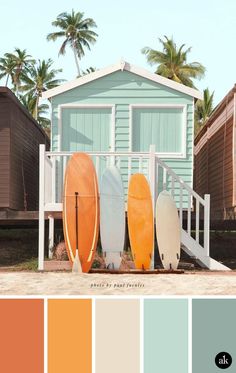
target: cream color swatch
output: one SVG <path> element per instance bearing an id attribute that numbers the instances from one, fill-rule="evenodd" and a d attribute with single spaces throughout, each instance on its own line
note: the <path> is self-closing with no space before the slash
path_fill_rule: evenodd
<path id="1" fill-rule="evenodd" d="M 96 348 L 95 352 L 96 360 L 96 373 L 127 373 L 140 373 L 140 304 L 139 300 L 119 299 L 110 299 L 108 300 L 96 300 Z"/>

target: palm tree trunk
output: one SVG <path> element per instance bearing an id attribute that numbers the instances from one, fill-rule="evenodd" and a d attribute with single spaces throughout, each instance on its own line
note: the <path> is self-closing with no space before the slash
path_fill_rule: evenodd
<path id="1" fill-rule="evenodd" d="M 78 59 L 77 52 L 76 54 L 75 40 L 73 43 L 73 49 L 75 61 L 77 69 L 78 76 L 79 78 L 81 74 L 80 73 L 80 69 Z"/>
<path id="2" fill-rule="evenodd" d="M 8 72 L 5 85 L 7 88 L 8 84 L 8 83 L 10 75 Z"/>
<path id="3" fill-rule="evenodd" d="M 35 109 L 34 113 L 34 117 L 37 122 L 38 119 L 38 111 L 39 99 L 39 95 L 37 95 L 36 100 Z"/>

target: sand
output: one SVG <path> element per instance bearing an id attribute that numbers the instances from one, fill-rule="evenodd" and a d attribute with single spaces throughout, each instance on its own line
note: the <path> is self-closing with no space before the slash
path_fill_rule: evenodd
<path id="1" fill-rule="evenodd" d="M 190 272 L 182 274 L 135 275 L 84 274 L 80 275 L 65 272 L 61 273 L 43 272 L 45 273 L 19 272 L 4 272 L 0 273 L 0 295 L 99 295 L 191 295 L 236 295 L 236 272 Z"/>

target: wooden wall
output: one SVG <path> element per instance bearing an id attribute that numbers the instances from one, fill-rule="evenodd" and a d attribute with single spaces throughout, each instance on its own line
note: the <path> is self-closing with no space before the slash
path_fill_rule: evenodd
<path id="1" fill-rule="evenodd" d="M 4 208 L 9 206 L 9 200 L 10 196 L 9 195 L 10 173 L 10 117 L 8 113 L 9 111 L 9 104 L 8 99 L 5 95 L 1 95 L 0 98 L 0 207 Z"/>
<path id="2" fill-rule="evenodd" d="M 4 113 L 0 118 L 0 128 L 4 128 L 7 135 L 3 141 L 4 145 L 0 147 L 0 170 L 6 168 L 8 173 L 1 174 L 0 180 L 4 180 L 0 186 L 0 208 L 7 208 L 20 211 L 31 210 L 38 210 L 39 180 L 39 144 L 45 144 L 48 149 L 49 145 L 49 140 L 47 136 L 37 123 L 15 97 L 10 90 L 0 87 L 0 109 Z"/>
<path id="3" fill-rule="evenodd" d="M 195 143 L 194 172 L 194 188 L 201 196 L 208 192 L 211 197 L 211 220 L 217 220 L 228 219 L 228 212 L 232 210 L 233 206 L 233 125 L 234 121 L 233 112 L 233 100 L 230 101 L 225 109 L 215 118 L 210 127 L 206 129 L 204 135 L 198 139 Z"/>

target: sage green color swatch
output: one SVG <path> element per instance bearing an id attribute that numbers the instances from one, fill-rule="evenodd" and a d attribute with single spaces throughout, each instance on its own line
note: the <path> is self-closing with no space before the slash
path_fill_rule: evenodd
<path id="1" fill-rule="evenodd" d="M 192 373 L 206 372 L 209 373 L 219 373 L 223 370 L 215 365 L 215 358 L 218 353 L 223 352 L 228 352 L 232 357 L 232 365 L 223 371 L 229 373 L 236 372 L 236 299 L 194 299 L 192 305 L 192 347 L 193 351 L 192 356 L 193 368 Z"/>
<path id="2" fill-rule="evenodd" d="M 149 299 L 144 301 L 144 373 L 168 373 L 173 372 L 188 373 L 188 301 L 184 299 Z"/>

